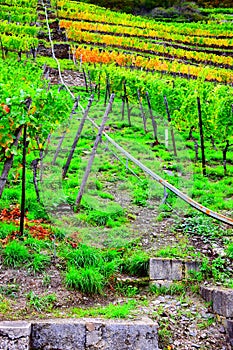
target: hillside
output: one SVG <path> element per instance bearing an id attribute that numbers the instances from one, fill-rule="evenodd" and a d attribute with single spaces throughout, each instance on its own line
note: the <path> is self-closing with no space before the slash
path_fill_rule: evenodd
<path id="1" fill-rule="evenodd" d="M 209 304 L 205 304 L 199 295 L 200 285 L 217 286 L 233 290 L 232 262 L 233 258 L 232 221 L 233 195 L 233 81 L 232 72 L 233 23 L 231 10 L 216 9 L 208 22 L 187 23 L 169 22 L 131 15 L 76 1 L 52 1 L 46 4 L 31 0 L 0 0 L 1 59 L 0 95 L 1 99 L 0 118 L 0 218 L 0 318 L 7 319 L 50 317 L 80 317 L 101 315 L 105 317 L 137 317 L 146 314 L 160 323 L 160 346 L 164 349 L 212 349 L 230 349 L 225 330 Z M 199 262 L 200 271 L 192 271 L 185 279 L 166 286 L 150 286 L 148 273 L 149 259 L 154 256 L 169 259 L 180 259 Z M 194 209 L 197 201 L 199 210 Z"/>

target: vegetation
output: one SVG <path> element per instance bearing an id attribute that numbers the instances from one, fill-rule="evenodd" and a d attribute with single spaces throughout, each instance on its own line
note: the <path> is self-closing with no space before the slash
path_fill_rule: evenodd
<path id="1" fill-rule="evenodd" d="M 233 209 L 232 188 L 233 164 L 233 116 L 232 70 L 233 24 L 219 18 L 230 13 L 228 0 L 221 4 L 226 9 L 197 9 L 195 5 L 182 2 L 141 1 L 133 6 L 150 13 L 154 18 L 136 16 L 104 9 L 86 2 L 52 1 L 49 22 L 57 53 L 63 57 L 58 61 L 64 73 L 74 74 L 80 83 L 66 88 L 47 79 L 50 73 L 56 75 L 57 61 L 43 55 L 51 52 L 44 18 L 35 1 L 3 1 L 0 6 L 1 57 L 0 62 L 0 172 L 0 258 L 3 269 L 15 269 L 34 279 L 41 278 L 43 288 L 50 288 L 56 277 L 76 300 L 79 295 L 103 299 L 113 295 L 134 299 L 143 290 L 140 284 L 148 280 L 149 258 L 153 255 L 168 258 L 191 258 L 200 261 L 200 271 L 192 271 L 186 281 L 166 287 L 152 287 L 148 293 L 184 295 L 187 291 L 196 292 L 204 279 L 233 289 L 232 261 L 233 255 L 232 229 L 192 210 L 181 202 L 174 193 L 167 191 L 106 141 L 106 135 L 102 136 L 80 205 L 76 201 L 97 133 L 90 119 L 99 126 L 111 93 L 115 92 L 115 99 L 104 129 L 116 142 L 155 173 L 203 205 L 230 217 Z M 95 308 L 73 308 L 68 312 L 75 317 L 98 316 L 124 318 L 138 305 L 131 299 L 125 303 Z M 26 295 L 29 312 L 53 312 L 59 303 L 57 294 L 38 293 L 32 290 Z M 3 314 L 12 313 L 11 301 L 21 292 L 17 280 L 13 278 L 13 284 L 0 285 L 0 309 Z M 152 248 L 158 228 L 169 223 L 169 234 L 177 239 L 177 244 L 168 244 L 164 236 L 164 247 Z M 91 93 L 94 99 L 75 150 L 72 144 Z M 184 21 L 192 15 L 195 20 L 203 20 L 202 15 L 212 14 L 208 21 L 195 23 L 191 22 L 167 21 L 173 10 L 173 17 L 182 16 Z M 98 4 L 131 12 L 132 2 L 103 2 Z M 64 165 L 71 150 L 74 151 L 69 170 L 62 180 Z M 206 252 L 193 246 L 192 242 L 210 246 L 213 253 Z M 200 132 L 200 114 L 202 118 L 205 145 L 204 149 Z M 169 328 L 165 324 L 162 336 L 170 338 Z M 208 7 L 208 1 L 197 1 L 199 6 Z M 78 107 L 74 109 L 74 98 L 79 99 Z M 132 279 L 125 284 L 122 274 Z M 213 248 L 218 243 L 221 247 L 220 251 Z M 156 8 L 162 5 L 169 9 L 163 10 Z M 166 16 L 164 21 L 156 20 L 161 16 Z M 203 166 L 203 151 L 207 162 Z M 217 0 L 210 5 L 219 6 Z M 140 221 L 145 212 L 149 215 Z"/>

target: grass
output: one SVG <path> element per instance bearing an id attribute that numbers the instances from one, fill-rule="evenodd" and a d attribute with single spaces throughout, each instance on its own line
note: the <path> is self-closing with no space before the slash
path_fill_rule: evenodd
<path id="1" fill-rule="evenodd" d="M 93 267 L 76 269 L 75 267 L 70 267 L 67 273 L 66 272 L 65 280 L 66 286 L 71 289 L 75 289 L 85 294 L 103 294 L 103 289 L 105 284 L 105 280 L 103 275 L 101 274 L 97 268 Z"/>
<path id="2" fill-rule="evenodd" d="M 0 239 L 4 239 L 13 232 L 18 230 L 18 228 L 14 223 L 4 222 L 0 222 Z"/>
<path id="3" fill-rule="evenodd" d="M 29 307 L 34 309 L 39 312 L 43 312 L 41 311 L 47 312 L 51 310 L 57 300 L 56 294 L 49 294 L 44 296 L 40 296 L 31 291 L 32 292 L 28 293 L 27 298 L 28 302 L 27 302 Z"/>
<path id="4" fill-rule="evenodd" d="M 36 254 L 34 254 L 32 259 L 28 265 L 28 268 L 34 272 L 35 273 L 40 273 L 44 271 L 50 264 L 51 263 L 51 259 L 50 256 L 44 254 L 38 253 Z"/>
<path id="5" fill-rule="evenodd" d="M 144 277 L 148 276 L 149 266 L 149 258 L 148 254 L 140 250 L 136 250 L 138 251 L 131 251 L 129 255 L 125 257 L 123 264 L 123 271 L 124 271 L 132 275 L 134 275 L 140 277 Z"/>
<path id="6" fill-rule="evenodd" d="M 23 266 L 23 264 L 28 263 L 30 259 L 30 254 L 26 247 L 21 243 L 17 241 L 13 241 L 9 243 L 8 243 L 4 249 L 3 252 L 3 261 L 4 265 L 15 268 L 21 266 Z"/>
<path id="7" fill-rule="evenodd" d="M 212 242 L 223 239 L 227 234 L 216 222 L 201 215 L 190 215 L 183 202 L 170 192 L 166 205 L 159 205 L 163 197 L 163 187 L 149 178 L 134 164 L 125 160 L 124 156 L 114 150 L 120 161 L 112 154 L 113 149 L 110 145 L 108 151 L 104 141 L 99 147 L 82 201 L 80 211 L 69 220 L 66 214 L 60 220 L 61 228 L 53 228 L 56 244 L 48 240 L 40 240 L 26 235 L 23 242 L 13 242 L 1 248 L 2 260 L 5 265 L 13 268 L 26 267 L 34 273 L 43 273 L 43 287 L 49 287 L 52 278 L 47 270 L 51 263 L 51 254 L 57 254 L 58 264 L 64 283 L 68 289 L 77 290 L 84 294 L 93 295 L 99 294 L 103 296 L 109 286 L 115 288 L 116 293 L 134 298 L 140 291 L 137 287 L 116 285 L 115 277 L 122 272 L 135 276 L 148 276 L 148 266 L 149 256 L 140 249 L 141 239 L 136 229 L 132 229 L 131 222 L 137 219 L 134 208 L 140 211 L 149 206 L 158 207 L 157 222 L 162 222 L 169 217 L 174 218 L 173 211 L 177 209 L 183 219 L 178 222 L 174 230 L 182 230 L 185 236 L 196 235 Z M 112 129 L 114 139 L 153 171 L 211 209 L 229 211 L 233 210 L 233 183 L 232 179 L 233 169 L 232 164 L 228 164 L 228 175 L 223 178 L 223 169 L 221 165 L 222 153 L 211 149 L 207 139 L 207 178 L 201 175 L 200 162 L 192 163 L 194 156 L 193 143 L 185 142 L 185 135 L 176 135 L 178 158 L 173 157 L 172 151 L 167 150 L 164 144 L 164 128 L 162 119 L 158 117 L 160 145 L 153 145 L 153 137 L 151 131 L 145 135 L 142 129 L 142 124 L 137 111 L 133 115 L 133 128 L 128 127 L 127 123 L 119 121 L 119 108 L 110 115 L 109 124 Z M 73 207 L 96 134 L 85 125 L 66 179 L 61 181 L 61 170 L 71 145 L 78 121 L 74 118 L 73 124 L 69 128 L 63 151 L 57 161 L 57 166 L 52 169 L 48 166 L 50 154 L 45 159 L 45 175 L 50 175 L 46 183 L 40 184 L 41 192 L 48 214 L 42 204 L 37 203 L 32 182 L 32 175 L 28 167 L 27 178 L 27 193 L 31 195 L 26 204 L 29 219 L 50 219 L 54 223 L 54 214 L 59 208 L 60 204 L 68 203 Z M 189 282 L 193 282 L 193 291 L 203 279 L 211 279 L 215 282 L 227 283 L 233 289 L 232 277 L 225 273 L 224 259 L 216 257 L 211 264 L 207 258 L 202 260 L 201 272 L 193 272 L 186 284 L 173 284 L 169 287 L 153 287 L 151 292 L 155 294 L 183 294 Z M 127 317 L 134 306 L 130 304 L 114 305 L 86 310 L 74 309 L 74 315 L 78 317 L 90 316 L 117 317 Z M 198 257 L 187 241 L 178 245 L 165 247 L 156 252 L 157 257 L 172 258 Z M 11 178 L 0 202 L 1 209 L 20 202 L 20 183 Z M 32 292 L 28 297 L 28 306 L 38 311 L 48 310 L 56 301 L 55 296 L 39 296 Z M 4 239 L 19 227 L 15 224 L 0 222 L 0 239 Z M 228 258 L 233 260 L 233 244 L 226 240 L 225 251 Z M 123 199 L 121 205 L 115 201 L 122 196 L 120 191 L 125 191 L 130 203 L 127 209 Z M 4 295 L 16 293 L 14 287 L 8 286 L 0 291 Z M 169 337 L 169 329 L 165 326 L 160 332 L 160 336 Z M 95 110 L 90 112 L 90 117 L 94 116 L 99 123 L 99 115 Z M 69 224 L 75 229 L 76 239 L 71 235 Z M 32 159 L 36 154 L 28 154 L 28 165 Z M 93 245 L 98 246 L 105 249 L 96 249 Z M 228 152 L 229 160 L 233 152 Z M 122 101 L 117 100 L 120 107 Z M 136 176 L 132 175 L 130 168 Z"/>
<path id="8" fill-rule="evenodd" d="M 150 288 L 150 292 L 156 295 L 180 295 L 185 294 L 186 290 L 184 283 L 178 283 L 173 282 L 170 286 L 162 286 L 152 285 Z"/>
<path id="9" fill-rule="evenodd" d="M 130 300 L 126 303 L 120 304 L 113 305 L 115 304 L 109 304 L 109 305 L 105 307 L 89 308 L 85 309 L 77 308 L 73 308 L 71 311 L 71 316 L 80 317 L 102 317 L 108 319 L 112 318 L 116 318 L 121 319 L 126 318 L 130 315 L 131 311 L 135 309 L 137 304 L 135 300 Z"/>

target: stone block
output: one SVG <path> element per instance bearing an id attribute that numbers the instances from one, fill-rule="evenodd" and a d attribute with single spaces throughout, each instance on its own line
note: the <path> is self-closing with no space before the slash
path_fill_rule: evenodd
<path id="1" fill-rule="evenodd" d="M 213 311 L 222 316 L 229 318 L 233 318 L 233 290 L 231 289 L 223 289 L 218 288 L 213 290 L 212 298 L 213 302 Z"/>
<path id="2" fill-rule="evenodd" d="M 150 261 L 149 275 L 151 280 L 182 280 L 183 276 L 183 265 L 182 261 L 173 259 L 152 258 Z"/>
<path id="3" fill-rule="evenodd" d="M 185 263 L 184 261 L 185 271 L 185 276 L 186 278 L 189 277 L 189 273 L 190 269 L 192 271 L 200 271 L 200 266 L 198 262 L 196 261 L 186 261 Z"/>
<path id="4" fill-rule="evenodd" d="M 93 319 L 71 320 L 56 320 L 40 321 L 32 323 L 31 350 L 116 350 L 158 350 L 158 324 L 147 318 L 146 318 L 137 321 L 109 320 Z"/>
<path id="5" fill-rule="evenodd" d="M 233 347 L 233 320 L 228 319 L 227 321 L 226 319 L 226 328 L 227 332 L 228 340 L 232 347 Z"/>
<path id="6" fill-rule="evenodd" d="M 58 320 L 38 321 L 32 323 L 31 346 L 32 350 L 72 350 L 70 349 L 85 350 L 85 334 L 86 330 L 85 325 L 85 321 L 81 320 L 65 319 L 60 319 Z"/>
<path id="7" fill-rule="evenodd" d="M 0 322 L 0 350 L 29 350 L 31 329 L 31 324 L 27 322 L 21 321 L 4 321 Z"/>
<path id="8" fill-rule="evenodd" d="M 212 302 L 213 300 L 213 292 L 214 288 L 202 286 L 200 288 L 200 293 L 204 300 L 208 302 Z"/>
<path id="9" fill-rule="evenodd" d="M 158 350 L 158 336 L 157 331 L 158 325 L 151 320 L 147 319 L 146 320 L 136 321 L 118 321 L 106 322 L 103 328 L 101 347 L 95 348 L 89 348 L 92 350 L 96 349 L 107 350 Z"/>

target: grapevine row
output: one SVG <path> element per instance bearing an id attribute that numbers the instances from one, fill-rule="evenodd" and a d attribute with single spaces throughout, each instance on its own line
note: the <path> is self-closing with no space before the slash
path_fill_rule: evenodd
<path id="1" fill-rule="evenodd" d="M 24 52 L 28 52 L 31 48 L 35 48 L 38 46 L 39 42 L 37 38 L 32 38 L 34 37 L 24 35 L 20 36 L 10 35 L 1 34 L 1 45 L 2 45 L 4 49 L 6 49 L 10 51 Z"/>
<path id="2" fill-rule="evenodd" d="M 128 49 L 139 49 L 144 52 L 154 54 L 167 55 L 172 58 L 177 58 L 195 61 L 195 62 L 200 63 L 212 62 L 219 65 L 233 66 L 233 58 L 229 56 L 221 56 L 213 54 L 209 54 L 201 52 L 189 51 L 182 49 L 178 49 L 171 47 L 169 47 L 159 44 L 147 42 L 142 42 L 137 38 L 132 38 L 124 37 L 123 41 L 121 37 L 117 37 L 110 35 L 101 35 L 101 32 L 95 34 L 83 32 L 83 30 L 87 30 L 95 27 L 96 32 L 108 29 L 104 26 L 99 27 L 98 25 L 89 26 L 89 23 L 81 22 L 77 25 L 77 23 L 73 23 L 69 21 L 62 20 L 59 27 L 67 29 L 67 33 L 69 38 L 76 41 L 91 42 L 93 43 L 96 42 L 110 46 L 114 45 L 124 47 Z"/>
<path id="3" fill-rule="evenodd" d="M 97 49 L 84 48 L 80 46 L 75 51 L 76 58 L 79 59 L 81 58 L 83 62 L 94 63 L 101 63 L 108 64 L 117 63 L 118 65 L 123 67 L 128 66 L 132 66 L 138 68 L 142 68 L 150 70 L 179 74 L 195 77 L 195 78 L 202 77 L 209 81 L 215 81 L 227 83 L 233 83 L 233 78 L 231 72 L 227 70 L 219 69 L 220 70 L 207 67 L 195 66 L 186 64 L 182 64 L 175 60 L 169 62 L 155 58 L 150 57 L 150 58 L 138 55 L 134 56 L 121 53 L 114 51 L 110 52 Z"/>
<path id="4" fill-rule="evenodd" d="M 19 35 L 37 36 L 39 30 L 38 28 L 34 26 L 24 25 L 20 25 L 12 23 L 8 23 L 7 21 L 0 21 L 0 33 L 10 34 Z"/>
<path id="5" fill-rule="evenodd" d="M 171 33 L 179 35 L 202 36 L 211 36 L 215 38 L 219 36 L 233 37 L 233 25 L 228 23 L 222 24 L 220 30 L 219 25 L 213 24 L 202 24 L 200 29 L 200 23 L 196 24 L 194 23 L 190 24 L 186 23 L 185 24 L 173 23 L 172 24 L 157 22 L 131 15 L 118 13 L 89 4 L 79 3 L 78 4 L 69 2 L 58 1 L 58 5 L 60 9 L 58 13 L 60 17 L 68 19 L 89 20 L 96 22 L 112 24 L 118 25 L 120 27 L 124 26 L 146 30 L 158 31 L 166 33 Z"/>
<path id="6" fill-rule="evenodd" d="M 0 20 L 6 20 L 9 22 L 10 22 L 31 23 L 36 21 L 37 19 L 37 17 L 36 10 L 31 8 L 30 9 L 26 8 L 22 8 L 15 6 L 11 6 L 1 5 L 0 8 Z"/>
<path id="7" fill-rule="evenodd" d="M 0 0 L 0 5 L 6 5 L 22 7 L 37 7 L 38 1 L 36 0 Z"/>
<path id="8" fill-rule="evenodd" d="M 136 35 L 141 37 L 152 38 L 155 40 L 159 40 L 160 39 L 174 42 L 183 43 L 187 45 L 193 45 L 213 47 L 222 47 L 226 48 L 233 47 L 233 38 L 229 39 L 220 39 L 210 38 L 196 37 L 192 37 L 181 35 L 160 31 L 150 31 L 146 33 L 137 29 L 138 28 L 133 29 L 129 27 L 121 27 L 115 26 L 113 27 L 108 25 L 100 24 L 98 25 L 94 23 L 92 24 L 80 22 L 81 23 L 64 23 L 64 21 L 60 22 L 64 25 L 62 26 L 70 27 L 69 32 L 82 29 L 82 27 L 87 30 L 99 31 L 113 33 L 118 33 L 124 35 Z"/>

